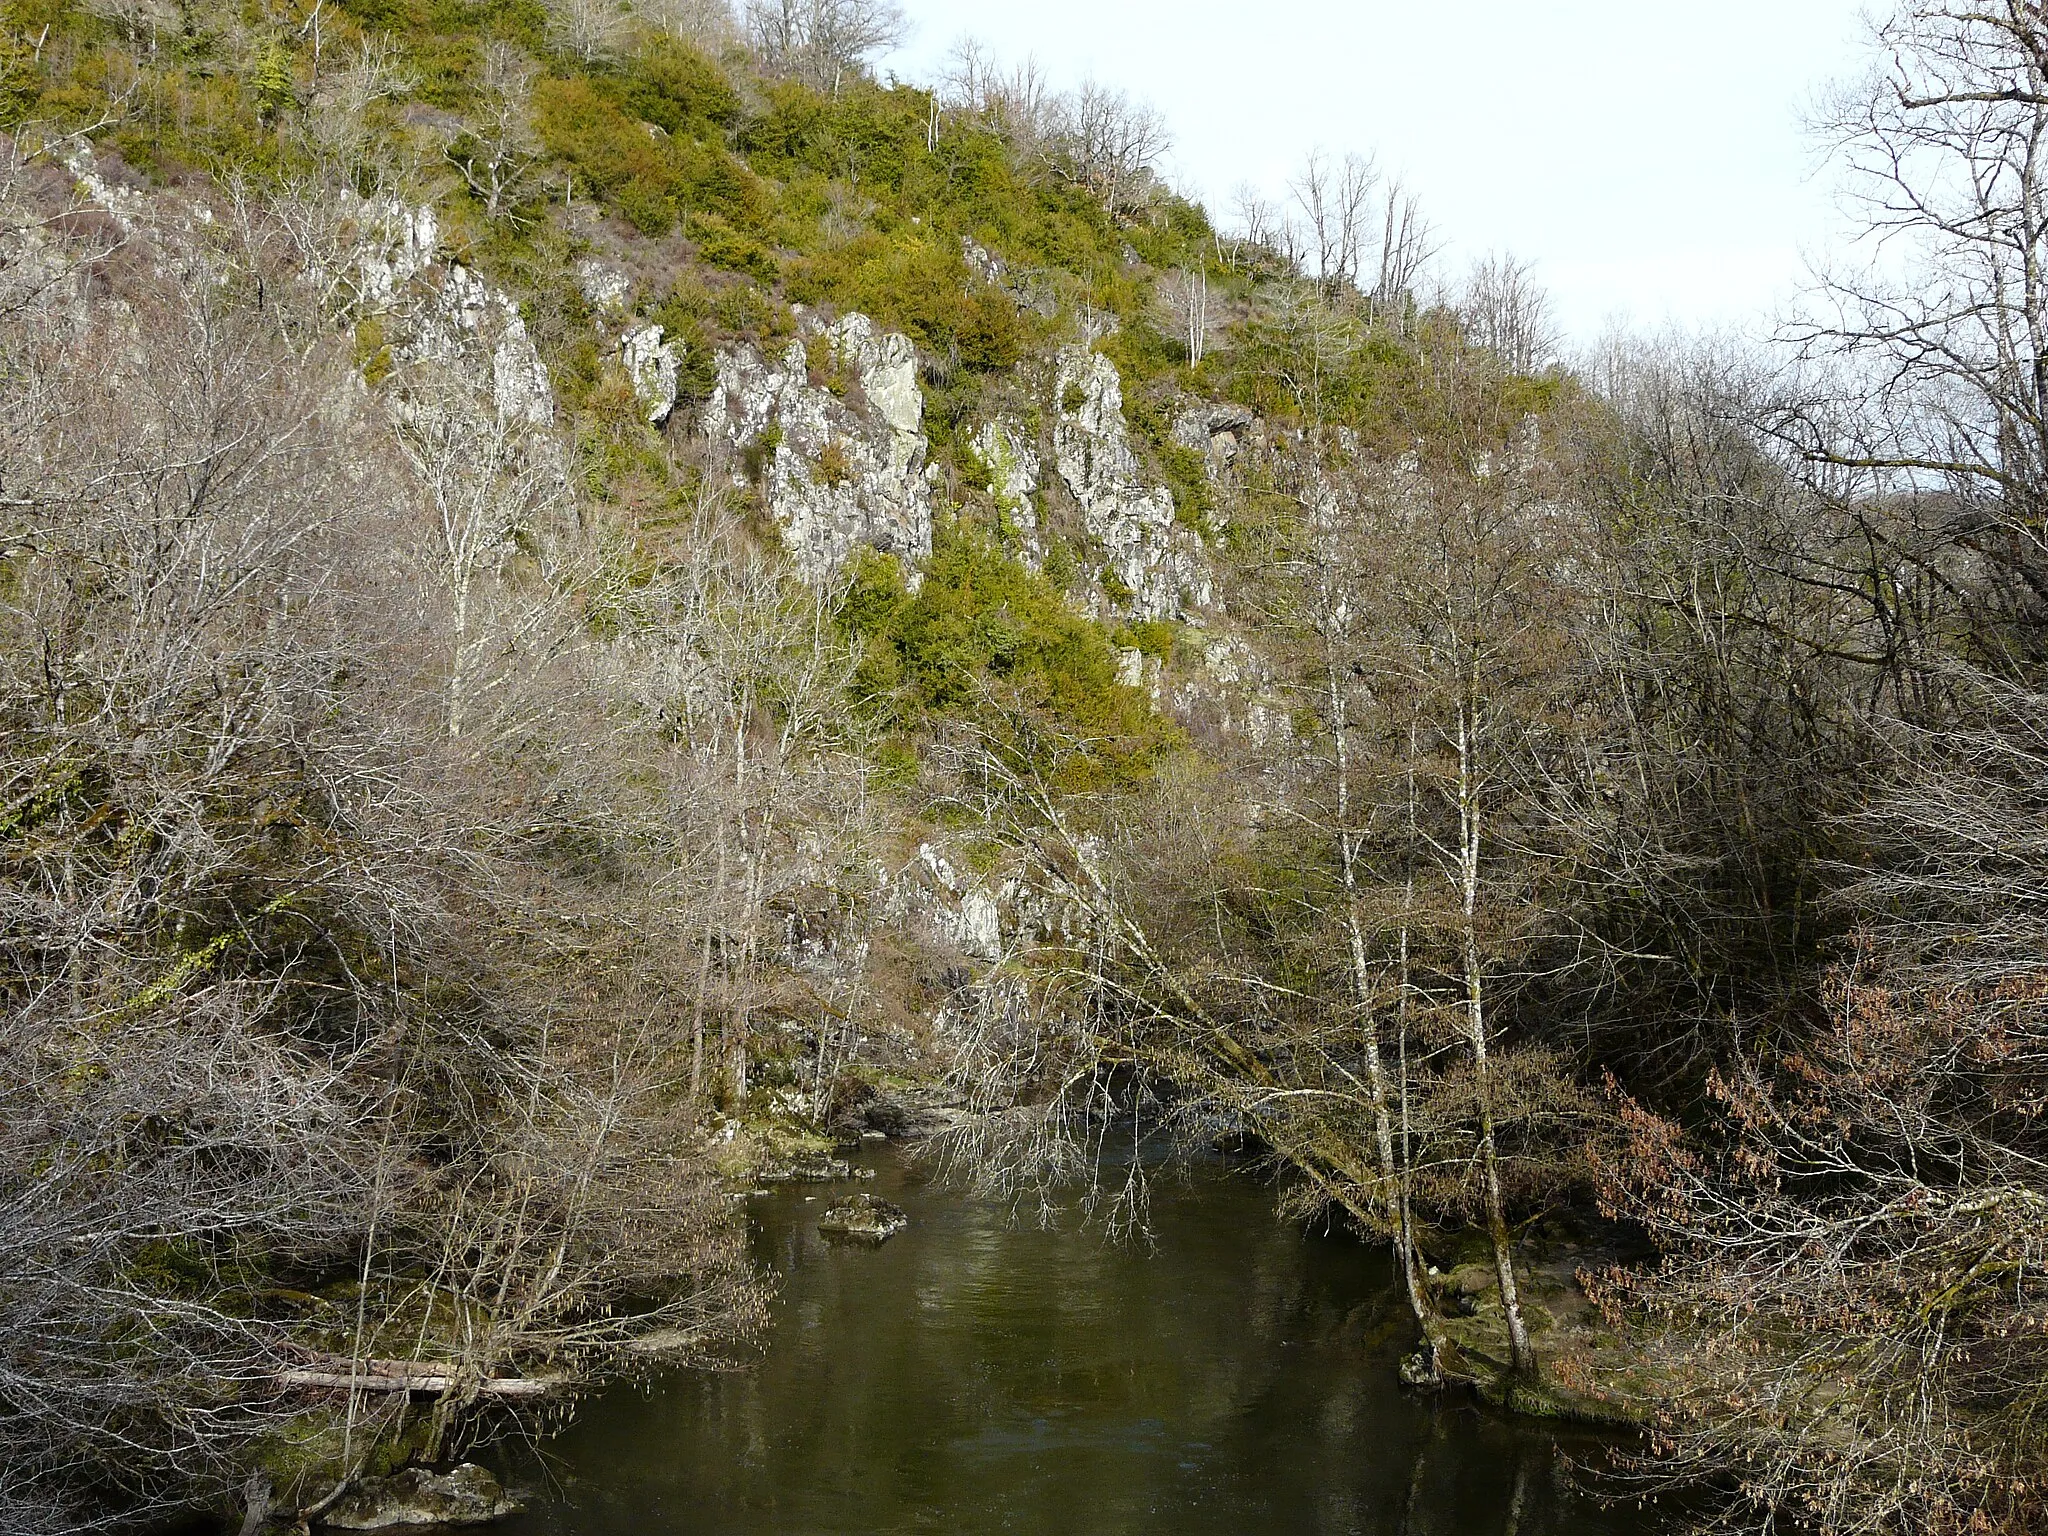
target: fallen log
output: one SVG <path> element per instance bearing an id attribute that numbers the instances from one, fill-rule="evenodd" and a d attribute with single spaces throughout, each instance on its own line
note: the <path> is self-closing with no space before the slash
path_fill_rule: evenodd
<path id="1" fill-rule="evenodd" d="M 452 1366 L 431 1362 L 366 1361 L 353 1370 L 347 1362 L 337 1362 L 330 1368 L 300 1368 L 279 1372 L 278 1380 L 285 1386 L 374 1392 L 439 1393 L 456 1388 L 460 1379 Z M 517 1378 L 488 1378 L 472 1383 L 480 1395 L 508 1399 L 537 1398 L 569 1385 L 567 1377 L 525 1377 Z"/>

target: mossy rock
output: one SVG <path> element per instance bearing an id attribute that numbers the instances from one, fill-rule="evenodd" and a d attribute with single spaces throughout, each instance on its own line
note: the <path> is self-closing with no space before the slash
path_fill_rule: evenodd
<path id="1" fill-rule="evenodd" d="M 870 1245 L 880 1245 L 909 1225 L 909 1217 L 901 1208 L 870 1193 L 862 1192 L 834 1201 L 818 1220 L 818 1230 L 827 1236 Z"/>

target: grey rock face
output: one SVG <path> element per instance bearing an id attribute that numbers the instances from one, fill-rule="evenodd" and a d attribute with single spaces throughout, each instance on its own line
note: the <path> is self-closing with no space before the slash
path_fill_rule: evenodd
<path id="1" fill-rule="evenodd" d="M 1295 731 L 1287 700 L 1276 692 L 1272 668 L 1262 652 L 1241 635 L 1211 634 L 1202 637 L 1200 670 L 1176 683 L 1167 701 L 1176 715 L 1186 720 L 1201 719 L 1224 735 L 1241 735 L 1256 747 L 1278 749 L 1292 742 Z"/>
<path id="2" fill-rule="evenodd" d="M 928 900 L 921 902 L 938 931 L 965 954 L 984 959 L 994 959 L 1001 953 L 1003 936 L 999 900 L 1010 891 L 992 890 L 956 866 L 933 843 L 920 844 L 916 864 L 923 878 L 919 888 Z"/>
<path id="3" fill-rule="evenodd" d="M 1177 444 L 1204 454 L 1210 478 L 1215 479 L 1235 461 L 1256 430 L 1256 418 L 1248 408 L 1226 404 L 1196 406 L 1183 411 L 1175 419 L 1173 434 Z"/>
<path id="4" fill-rule="evenodd" d="M 1213 587 L 1199 534 L 1176 524 L 1173 498 L 1168 488 L 1146 484 L 1122 414 L 1121 381 L 1115 365 L 1102 355 L 1080 348 L 1067 348 L 1059 355 L 1054 391 L 1057 413 L 1053 432 L 1055 468 L 1082 511 L 1085 527 L 1106 553 L 1105 583 L 1113 610 L 1136 619 L 1171 619 L 1213 600 Z"/>
<path id="5" fill-rule="evenodd" d="M 82 135 L 54 145 L 54 154 L 72 174 L 81 193 L 110 216 L 124 233 L 132 235 L 148 221 L 150 209 L 147 197 L 136 189 L 115 184 L 103 175 L 90 140 Z"/>
<path id="6" fill-rule="evenodd" d="M 1049 319 L 1058 316 L 1060 303 L 1057 287 L 1042 273 L 1013 273 L 1000 258 L 969 237 L 962 237 L 963 258 L 970 269 L 983 281 L 1003 291 L 1019 309 L 1035 313 Z"/>
<path id="7" fill-rule="evenodd" d="M 623 315 L 627 309 L 632 286 L 631 280 L 625 272 L 600 260 L 585 258 L 576 262 L 573 270 L 580 290 L 593 309 L 606 314 Z"/>
<path id="8" fill-rule="evenodd" d="M 380 1530 L 394 1527 L 483 1523 L 518 1512 L 522 1506 L 505 1492 L 495 1476 L 483 1467 L 465 1463 L 442 1475 L 421 1468 L 408 1468 L 388 1478 L 365 1480 L 330 1508 L 320 1521 L 327 1527 L 342 1530 Z"/>
<path id="9" fill-rule="evenodd" d="M 650 425 L 660 426 L 667 420 L 674 408 L 681 358 L 678 347 L 664 340 L 664 327 L 649 322 L 629 330 L 620 341 L 621 361 L 638 399 L 646 409 Z"/>
<path id="10" fill-rule="evenodd" d="M 810 381 L 806 345 L 796 340 L 773 362 L 748 346 L 722 353 L 717 357 L 717 380 L 702 418 L 706 434 L 738 450 L 773 440 L 772 458 L 763 466 L 768 506 L 799 574 L 813 583 L 830 579 L 862 544 L 893 553 L 912 565 L 931 554 L 932 520 L 915 349 L 905 336 L 879 331 L 868 317 L 854 313 L 812 334 L 825 337 L 841 392 Z"/>
<path id="11" fill-rule="evenodd" d="M 1035 571 L 1042 569 L 1046 553 L 1036 501 L 1042 469 L 1039 453 L 1019 426 L 1005 418 L 983 424 L 971 438 L 971 445 L 988 478 L 988 486 L 1023 564 Z"/>
<path id="12" fill-rule="evenodd" d="M 433 209 L 388 202 L 364 205 L 357 211 L 356 282 L 365 307 L 383 316 L 394 360 L 401 365 L 432 361 L 477 374 L 502 419 L 546 426 L 553 418 L 553 399 L 547 373 L 514 301 L 458 262 L 438 262 L 438 219 Z"/>
<path id="13" fill-rule="evenodd" d="M 999 960 L 1010 943 L 1072 939 L 1091 927 L 1085 907 L 1016 874 L 995 878 L 975 873 L 932 842 L 921 843 L 915 857 L 898 872 L 882 902 L 882 912 L 893 921 L 914 921 L 973 960 Z"/>
<path id="14" fill-rule="evenodd" d="M 1005 265 L 988 250 L 970 237 L 962 236 L 963 258 L 972 271 L 986 282 L 1000 283 L 1006 275 Z"/>

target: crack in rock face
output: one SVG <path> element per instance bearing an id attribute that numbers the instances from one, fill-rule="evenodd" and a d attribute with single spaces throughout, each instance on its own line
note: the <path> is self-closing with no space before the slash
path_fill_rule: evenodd
<path id="1" fill-rule="evenodd" d="M 748 345 L 719 353 L 716 382 L 702 416 L 705 433 L 739 451 L 773 446 L 761 469 L 767 506 L 800 577 L 815 584 L 830 580 L 862 545 L 899 556 L 914 587 L 916 565 L 932 553 L 932 514 L 922 427 L 924 406 L 914 346 L 905 335 L 880 331 L 866 315 L 851 313 L 827 328 L 811 324 L 809 336 L 824 341 L 829 368 L 813 379 L 813 349 L 799 338 L 772 361 Z M 735 470 L 735 484 L 747 484 L 744 467 Z"/>

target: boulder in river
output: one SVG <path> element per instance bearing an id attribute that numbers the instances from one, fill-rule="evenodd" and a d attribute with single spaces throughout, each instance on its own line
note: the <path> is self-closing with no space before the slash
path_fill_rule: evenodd
<path id="1" fill-rule="evenodd" d="M 882 1243 L 908 1226 L 909 1218 L 901 1208 L 872 1194 L 861 1192 L 836 1201 L 828 1207 L 818 1223 L 819 1230 L 826 1235 L 874 1244 Z"/>
<path id="2" fill-rule="evenodd" d="M 391 1476 L 361 1482 L 320 1517 L 322 1524 L 331 1529 L 368 1531 L 388 1528 L 485 1523 L 518 1512 L 521 1504 L 507 1494 L 494 1474 L 479 1465 L 465 1463 L 444 1474 L 421 1468 L 407 1468 Z"/>

